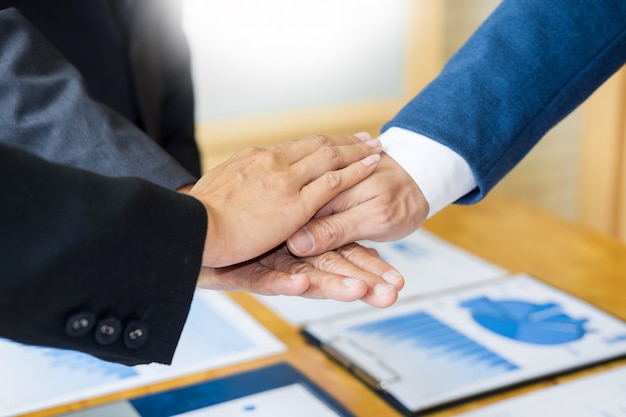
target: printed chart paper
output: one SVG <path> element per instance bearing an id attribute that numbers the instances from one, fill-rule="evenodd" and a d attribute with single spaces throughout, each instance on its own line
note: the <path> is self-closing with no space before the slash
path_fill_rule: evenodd
<path id="1" fill-rule="evenodd" d="M 478 257 L 420 228 L 419 230 L 399 241 L 382 243 L 366 241 L 362 242 L 364 246 L 376 249 L 382 258 L 397 269 L 405 279 L 405 286 L 399 294 L 399 300 L 426 296 L 438 292 L 479 282 L 502 277 L 508 274 L 505 270 Z M 331 300 L 315 300 L 282 296 L 256 296 L 265 304 L 293 324 L 307 324 L 358 310 L 377 310 L 361 302 L 348 303 Z"/>
<path id="2" fill-rule="evenodd" d="M 384 394 L 389 396 L 407 411 L 416 412 L 535 378 L 553 374 L 626 354 L 626 323 L 580 300 L 526 275 L 505 279 L 406 304 L 393 309 L 354 315 L 325 323 L 308 326 L 305 333 L 325 349 L 348 363 L 361 374 L 367 375 Z"/>
<path id="3" fill-rule="evenodd" d="M 337 413 L 310 393 L 304 386 L 298 383 L 274 389 L 200 409 L 175 415 L 178 417 L 272 417 L 283 416 L 314 417 L 340 417 Z"/>
<path id="4" fill-rule="evenodd" d="M 86 354 L 73 351 L 23 345 L 0 339 L 1 370 L 0 375 L 0 416 L 11 416 L 103 395 L 207 370 L 282 352 L 286 347 L 225 295 L 214 291 L 198 290 L 194 298 L 188 319 L 185 325 L 172 365 L 151 364 L 132 367 L 103 361 Z"/>
<path id="5" fill-rule="evenodd" d="M 476 411 L 458 415 L 458 417 L 551 417 L 556 416 L 579 417 L 626 417 L 626 366 L 544 389 L 485 407 Z"/>
<path id="6" fill-rule="evenodd" d="M 154 394 L 128 401 L 124 401 L 67 414 L 63 417 L 246 417 L 354 417 L 343 406 L 317 385 L 286 362 L 273 365 L 169 391 Z"/>

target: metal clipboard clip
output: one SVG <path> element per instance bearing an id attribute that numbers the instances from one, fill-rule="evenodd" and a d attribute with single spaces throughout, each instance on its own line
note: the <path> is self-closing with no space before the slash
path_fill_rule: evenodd
<path id="1" fill-rule="evenodd" d="M 350 338 L 337 337 L 327 342 L 322 344 L 321 347 L 328 355 L 348 369 L 364 382 L 372 388 L 381 391 L 386 391 L 390 383 L 398 381 L 402 378 L 391 368 L 375 353 L 360 345 Z"/>

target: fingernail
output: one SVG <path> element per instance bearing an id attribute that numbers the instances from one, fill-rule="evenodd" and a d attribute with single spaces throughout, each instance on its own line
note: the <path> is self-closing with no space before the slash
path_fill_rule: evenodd
<path id="1" fill-rule="evenodd" d="M 305 254 L 313 250 L 315 246 L 313 237 L 307 229 L 303 227 L 297 231 L 294 235 L 289 238 L 289 246 L 297 252 Z"/>
<path id="2" fill-rule="evenodd" d="M 362 279 L 348 277 L 343 279 L 343 284 L 347 287 L 352 287 L 358 283 L 360 281 L 362 281 Z"/>
<path id="3" fill-rule="evenodd" d="M 382 277 L 385 281 L 393 286 L 400 282 L 403 278 L 397 271 L 386 271 L 382 276 Z"/>
<path id="4" fill-rule="evenodd" d="M 381 158 L 379 154 L 373 154 L 361 160 L 361 161 L 364 165 L 369 166 L 376 164 L 380 159 Z"/>
<path id="5" fill-rule="evenodd" d="M 384 296 L 390 292 L 391 291 L 396 289 L 391 285 L 387 284 L 380 283 L 375 286 L 374 289 L 375 294 L 380 297 Z"/>
<path id="6" fill-rule="evenodd" d="M 380 147 L 381 145 L 381 143 L 379 139 L 373 139 L 366 141 L 365 144 L 371 147 Z"/>
<path id="7" fill-rule="evenodd" d="M 361 140 L 365 142 L 371 139 L 371 137 L 369 133 L 367 132 L 358 132 L 360 133 L 355 133 L 354 136 Z"/>

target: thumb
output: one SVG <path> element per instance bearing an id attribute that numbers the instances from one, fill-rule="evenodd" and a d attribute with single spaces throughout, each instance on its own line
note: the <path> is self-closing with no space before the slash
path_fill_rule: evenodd
<path id="1" fill-rule="evenodd" d="M 353 217 L 349 216 L 342 216 L 344 212 L 311 220 L 288 239 L 286 243 L 289 250 L 293 255 L 301 257 L 318 255 L 345 245 L 354 242 L 355 240 L 349 230 L 357 230 L 350 223 Z"/>

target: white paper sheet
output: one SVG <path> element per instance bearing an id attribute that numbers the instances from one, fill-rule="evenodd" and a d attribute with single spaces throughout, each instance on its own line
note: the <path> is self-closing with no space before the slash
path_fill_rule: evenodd
<path id="1" fill-rule="evenodd" d="M 544 389 L 491 405 L 475 411 L 461 414 L 457 417 L 552 417 L 556 416 L 579 417 L 626 417 L 626 366 Z"/>
<path id="2" fill-rule="evenodd" d="M 282 352 L 285 346 L 224 294 L 212 291 L 198 290 L 194 298 L 191 310 L 174 357 L 172 365 L 151 364 L 132 367 L 102 361 L 85 354 L 72 351 L 21 345 L 0 339 L 0 416 L 5 417 L 51 407 L 157 382 Z"/>
<path id="3" fill-rule="evenodd" d="M 507 272 L 503 269 L 480 258 L 422 229 L 399 241 L 382 243 L 366 241 L 363 245 L 378 250 L 382 258 L 396 268 L 405 277 L 405 286 L 399 294 L 399 301 L 430 295 L 437 292 L 505 276 Z M 295 297 L 271 296 L 257 296 L 260 300 L 279 314 L 286 320 L 294 324 L 307 324 L 359 310 L 377 310 L 361 302 L 348 303 L 331 300 L 314 300 Z"/>

